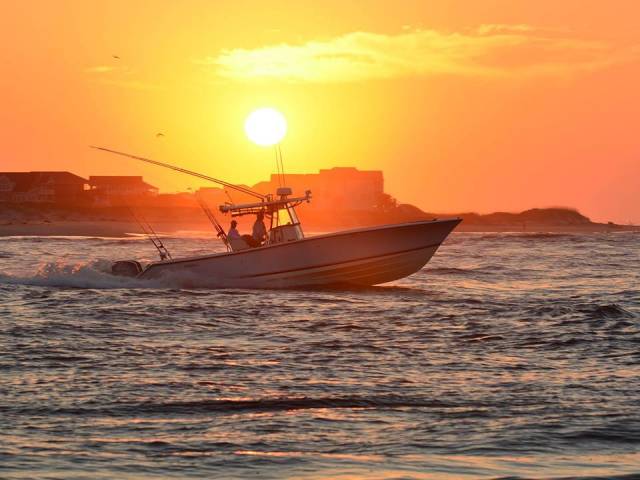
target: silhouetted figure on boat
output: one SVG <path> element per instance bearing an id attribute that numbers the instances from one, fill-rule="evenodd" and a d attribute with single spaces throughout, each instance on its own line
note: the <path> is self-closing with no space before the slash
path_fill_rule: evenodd
<path id="1" fill-rule="evenodd" d="M 267 232 L 266 227 L 264 223 L 264 212 L 259 212 L 256 217 L 256 220 L 253 226 L 252 235 L 253 239 L 256 244 L 255 246 L 259 246 L 266 240 L 267 236 Z"/>
<path id="2" fill-rule="evenodd" d="M 256 217 L 256 220 L 253 226 L 252 235 L 246 234 L 240 235 L 235 226 L 238 224 L 234 221 L 230 222 L 232 227 L 229 231 L 227 237 L 231 246 L 234 251 L 243 250 L 243 249 L 260 247 L 267 238 L 267 231 L 264 222 L 264 212 L 259 212 Z"/>
<path id="3" fill-rule="evenodd" d="M 232 220 L 230 224 L 230 228 L 227 234 L 227 238 L 231 240 L 232 239 L 240 239 L 242 238 L 238 230 L 237 229 L 237 221 L 233 220 Z"/>
<path id="4" fill-rule="evenodd" d="M 233 251 L 237 251 L 255 247 L 260 246 L 260 243 L 255 241 L 252 235 L 246 234 L 242 235 L 237 228 L 237 221 L 231 220 L 230 228 L 227 234 L 227 240 Z"/>

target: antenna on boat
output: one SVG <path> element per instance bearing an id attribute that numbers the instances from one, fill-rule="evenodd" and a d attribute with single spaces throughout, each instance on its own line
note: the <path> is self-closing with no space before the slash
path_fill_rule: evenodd
<path id="1" fill-rule="evenodd" d="M 276 172 L 278 180 L 278 186 L 282 187 L 282 179 L 280 171 L 280 166 L 277 146 L 274 146 L 275 157 L 276 161 Z"/>
<path id="2" fill-rule="evenodd" d="M 285 187 L 285 176 L 284 171 L 283 158 L 280 143 L 279 143 L 273 148 L 275 149 L 277 170 L 279 178 L 279 183 L 280 187 Z"/>
<path id="3" fill-rule="evenodd" d="M 264 201 L 267 197 L 246 187 L 235 185 L 225 181 L 217 179 L 213 177 L 172 165 L 147 158 L 134 155 L 98 146 L 90 146 L 91 148 L 138 160 L 155 165 L 160 166 L 206 180 L 216 183 L 225 187 L 233 189 L 245 194 L 252 196 Z"/>

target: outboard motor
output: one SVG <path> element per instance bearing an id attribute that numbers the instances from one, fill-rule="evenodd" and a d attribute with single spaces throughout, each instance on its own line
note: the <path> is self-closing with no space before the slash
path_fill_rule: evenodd
<path id="1" fill-rule="evenodd" d="M 117 261 L 112 265 L 111 270 L 112 274 L 120 276 L 131 277 L 136 277 L 142 272 L 142 268 L 141 264 L 137 261 L 133 260 L 127 260 L 125 261 Z"/>

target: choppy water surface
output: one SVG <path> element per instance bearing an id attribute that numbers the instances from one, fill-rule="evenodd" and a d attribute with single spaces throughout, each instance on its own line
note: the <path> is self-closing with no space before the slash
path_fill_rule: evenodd
<path id="1" fill-rule="evenodd" d="M 111 259 L 153 256 L 145 239 L 0 238 L 0 478 L 366 478 L 625 477 L 640 470 L 640 234 L 574 235 L 453 234 L 424 271 L 391 285 L 365 289 L 312 291 L 195 290 L 114 278 L 101 272 Z M 210 239 L 186 237 L 166 240 L 175 253 L 200 253 L 216 245 Z"/>

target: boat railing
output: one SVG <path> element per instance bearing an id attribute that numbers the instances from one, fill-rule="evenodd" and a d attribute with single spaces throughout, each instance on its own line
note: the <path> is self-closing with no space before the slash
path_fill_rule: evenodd
<path id="1" fill-rule="evenodd" d="M 226 203 L 218 207 L 221 213 L 230 213 L 234 216 L 250 214 L 255 214 L 261 211 L 274 211 L 288 206 L 295 206 L 305 202 L 310 202 L 311 198 L 311 192 L 307 191 L 303 197 L 294 197 L 290 198 L 286 197 L 275 200 L 242 204 L 234 204 Z"/>

